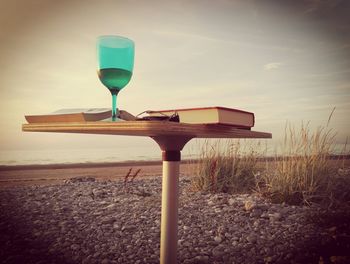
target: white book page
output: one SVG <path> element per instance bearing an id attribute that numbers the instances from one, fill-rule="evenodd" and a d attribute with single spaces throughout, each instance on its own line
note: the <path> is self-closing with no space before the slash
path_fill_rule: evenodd
<path id="1" fill-rule="evenodd" d="M 111 109 L 109 108 L 71 108 L 67 109 L 61 109 L 53 112 L 52 114 L 68 114 L 83 113 L 87 113 L 94 114 L 106 112 L 111 111 Z"/>

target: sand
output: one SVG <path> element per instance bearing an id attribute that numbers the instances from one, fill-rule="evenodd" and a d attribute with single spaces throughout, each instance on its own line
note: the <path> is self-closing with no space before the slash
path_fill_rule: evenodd
<path id="1" fill-rule="evenodd" d="M 125 161 L 127 162 L 105 163 L 91 163 L 69 164 L 34 165 L 10 166 L 0 166 L 0 188 L 6 188 L 15 186 L 32 185 L 46 185 L 59 184 L 71 178 L 80 177 L 92 177 L 99 181 L 108 180 L 123 180 L 130 169 L 132 169 L 131 176 L 139 169 L 141 170 L 137 176 L 137 178 L 148 178 L 161 177 L 162 173 L 162 165 L 161 161 Z M 189 161 L 183 160 L 180 166 L 180 176 L 190 176 L 194 175 L 193 165 Z M 339 157 L 331 157 L 331 164 L 339 168 L 341 167 L 350 168 L 350 157 L 346 156 L 344 160 L 340 161 Z M 266 161 L 261 160 L 260 165 L 263 169 L 266 165 Z M 267 161 L 271 167 L 274 161 L 270 159 Z"/>
<path id="2" fill-rule="evenodd" d="M 161 162 L 156 161 L 129 161 L 131 162 L 107 163 L 93 163 L 71 164 L 34 165 L 12 166 L 0 166 L 0 188 L 6 188 L 15 186 L 32 185 L 46 185 L 59 184 L 71 178 L 80 177 L 93 177 L 98 180 L 123 180 L 130 169 L 132 169 L 131 176 L 139 169 L 141 170 L 136 177 L 139 178 L 148 178 L 161 177 L 162 173 L 162 166 Z M 191 175 L 191 165 L 186 162 L 182 162 L 180 166 L 180 175 Z"/>

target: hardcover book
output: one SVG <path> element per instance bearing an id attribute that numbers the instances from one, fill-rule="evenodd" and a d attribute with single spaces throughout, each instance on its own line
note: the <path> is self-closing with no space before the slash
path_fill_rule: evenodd
<path id="1" fill-rule="evenodd" d="M 249 129 L 254 126 L 255 120 L 254 113 L 249 112 L 237 109 L 222 107 L 205 107 L 201 108 L 174 109 L 170 110 L 150 111 L 146 111 L 150 116 L 155 115 L 165 115 L 169 116 L 173 115 L 177 113 L 179 116 L 180 122 L 185 123 L 192 123 L 196 124 L 200 123 L 205 124 L 217 124 L 234 126 L 236 127 Z"/>

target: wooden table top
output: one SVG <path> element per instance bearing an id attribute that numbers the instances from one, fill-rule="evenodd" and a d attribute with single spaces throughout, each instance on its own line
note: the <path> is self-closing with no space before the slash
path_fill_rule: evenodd
<path id="1" fill-rule="evenodd" d="M 74 133 L 97 134 L 122 135 L 133 136 L 148 136 L 152 137 L 163 136 L 178 136 L 202 138 L 273 138 L 271 133 L 253 131 L 235 128 L 231 126 L 206 124 L 194 124 L 180 123 L 165 121 L 131 121 L 109 122 L 98 121 L 100 122 L 58 123 L 40 123 L 22 124 L 22 130 L 28 132 L 51 132 Z"/>

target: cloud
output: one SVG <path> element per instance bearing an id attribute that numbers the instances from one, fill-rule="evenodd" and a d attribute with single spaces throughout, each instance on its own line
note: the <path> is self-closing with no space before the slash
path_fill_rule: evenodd
<path id="1" fill-rule="evenodd" d="M 264 39 L 254 36 L 257 39 L 254 41 L 250 41 L 244 40 L 244 37 L 240 38 L 236 36 L 234 37 L 229 37 L 225 38 L 212 36 L 214 34 L 204 34 L 189 32 L 182 31 L 160 30 L 153 30 L 153 34 L 164 37 L 178 38 L 180 39 L 176 41 L 190 40 L 200 42 L 202 46 L 205 40 L 206 44 L 211 43 L 225 44 L 234 45 L 245 48 L 249 48 L 263 50 L 283 51 L 284 52 L 299 53 L 303 51 L 303 50 L 295 47 L 291 47 L 286 45 L 273 45 L 265 43 Z"/>
<path id="2" fill-rule="evenodd" d="M 272 62 L 267 64 L 266 64 L 263 66 L 264 70 L 270 71 L 271 70 L 275 70 L 279 68 L 284 64 L 280 62 Z"/>

